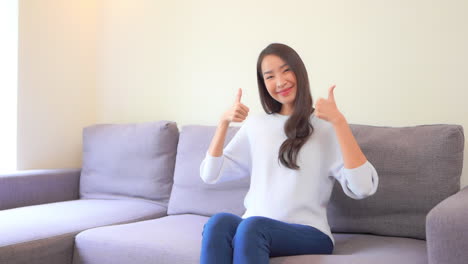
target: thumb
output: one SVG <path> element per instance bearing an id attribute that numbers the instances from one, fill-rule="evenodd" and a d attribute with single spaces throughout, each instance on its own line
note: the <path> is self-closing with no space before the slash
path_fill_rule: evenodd
<path id="1" fill-rule="evenodd" d="M 337 85 L 333 85 L 329 88 L 328 95 L 328 99 L 334 101 L 335 101 L 334 94 L 334 90 L 336 86 Z"/>
<path id="2" fill-rule="evenodd" d="M 239 88 L 237 94 L 235 103 L 240 103 L 241 101 L 242 94 L 242 90 L 243 89 Z"/>

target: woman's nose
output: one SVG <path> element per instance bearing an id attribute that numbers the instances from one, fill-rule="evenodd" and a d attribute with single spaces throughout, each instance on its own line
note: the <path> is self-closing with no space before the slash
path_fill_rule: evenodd
<path id="1" fill-rule="evenodd" d="M 277 80 L 277 84 L 276 82 L 277 87 L 282 87 L 285 83 L 285 79 L 282 77 L 278 77 Z"/>

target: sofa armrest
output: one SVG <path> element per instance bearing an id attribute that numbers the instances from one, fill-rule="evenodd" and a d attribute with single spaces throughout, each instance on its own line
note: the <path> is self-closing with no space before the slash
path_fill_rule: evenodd
<path id="1" fill-rule="evenodd" d="M 426 233 L 427 245 L 429 264 L 457 264 L 468 263 L 468 186 L 455 194 L 442 201 L 430 211 L 426 218 Z"/>
<path id="2" fill-rule="evenodd" d="M 79 180 L 81 169 L 49 169 L 47 170 L 26 170 L 0 174 L 0 210 L 8 209 L 25 206 L 79 199 Z"/>

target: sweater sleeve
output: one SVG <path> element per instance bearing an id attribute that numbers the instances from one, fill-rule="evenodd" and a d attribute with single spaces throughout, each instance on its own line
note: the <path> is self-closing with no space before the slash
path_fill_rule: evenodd
<path id="1" fill-rule="evenodd" d="M 222 156 L 218 157 L 211 156 L 207 150 L 205 157 L 200 166 L 200 176 L 205 183 L 211 184 L 235 180 L 250 176 L 251 170 L 251 159 L 250 146 L 247 131 L 246 123 L 240 127 L 240 128 L 225 148 L 224 148 Z"/>
<path id="2" fill-rule="evenodd" d="M 346 195 L 354 199 L 363 199 L 374 194 L 377 190 L 379 179 L 378 174 L 376 170 L 372 164 L 367 160 L 361 165 L 355 168 L 349 169 L 344 167 L 344 163 L 339 144 L 338 145 L 337 141 L 334 147 L 336 152 L 335 159 L 330 169 L 330 175 L 336 179 L 340 183 L 343 190 Z"/>

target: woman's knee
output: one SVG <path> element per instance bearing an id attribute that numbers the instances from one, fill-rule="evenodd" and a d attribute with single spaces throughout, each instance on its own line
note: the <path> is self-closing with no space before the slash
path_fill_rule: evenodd
<path id="1" fill-rule="evenodd" d="M 268 218 L 259 216 L 253 216 L 246 219 L 245 219 L 240 223 L 237 229 L 238 232 L 244 232 L 249 233 L 252 231 L 257 231 L 263 228 L 268 221 Z"/>
<path id="2" fill-rule="evenodd" d="M 254 216 L 243 220 L 238 226 L 235 235 L 233 239 L 233 245 L 239 252 L 243 252 L 243 254 L 247 254 L 253 250 L 258 250 L 259 248 L 267 250 L 272 240 L 269 237 L 266 226 L 268 222 L 268 218 L 264 217 Z"/>
<path id="3" fill-rule="evenodd" d="M 221 213 L 218 213 L 210 217 L 210 218 L 204 226 L 204 229 L 203 234 L 206 230 L 210 230 L 212 232 L 231 232 L 236 230 L 237 226 L 240 221 L 238 216 L 228 213 L 223 213 L 225 212 Z"/>
<path id="4" fill-rule="evenodd" d="M 238 226 L 236 232 L 236 236 L 237 238 L 242 240 L 260 236 L 263 237 L 267 234 L 264 234 L 265 227 L 268 222 L 268 218 L 264 217 L 257 216 L 253 216 L 243 220 Z"/>

